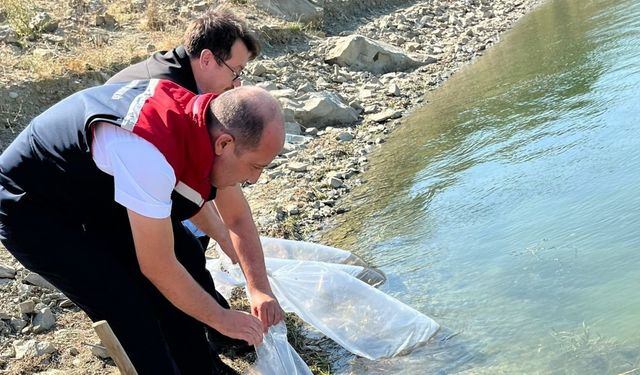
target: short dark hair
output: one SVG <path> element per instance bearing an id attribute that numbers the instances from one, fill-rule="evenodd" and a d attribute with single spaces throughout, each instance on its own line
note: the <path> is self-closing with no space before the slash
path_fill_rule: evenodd
<path id="1" fill-rule="evenodd" d="M 243 20 L 224 7 L 216 7 L 208 10 L 202 15 L 190 23 L 185 33 L 183 43 L 186 51 L 191 58 L 197 58 L 205 48 L 213 53 L 217 60 L 227 61 L 231 56 L 231 49 L 236 40 L 241 39 L 249 51 L 251 60 L 257 57 L 260 53 L 260 47 L 259 43 L 255 37 L 249 30 L 244 20 Z"/>
<path id="2" fill-rule="evenodd" d="M 238 151 L 252 151 L 256 149 L 260 141 L 267 120 L 262 112 L 256 109 L 255 105 L 251 101 L 241 97 L 233 95 L 222 95 L 212 101 L 207 111 L 207 125 L 210 130 L 218 130 L 230 134 L 234 137 Z"/>

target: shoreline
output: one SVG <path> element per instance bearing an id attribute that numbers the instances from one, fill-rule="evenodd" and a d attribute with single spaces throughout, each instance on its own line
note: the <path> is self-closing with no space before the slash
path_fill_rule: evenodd
<path id="1" fill-rule="evenodd" d="M 301 240 L 311 240 L 334 225 L 336 217 L 350 209 L 345 200 L 353 188 L 364 183 L 359 177 L 368 167 L 367 155 L 382 146 L 386 138 L 415 110 L 425 105 L 424 96 L 437 88 L 459 69 L 470 63 L 499 41 L 502 34 L 524 15 L 541 4 L 544 0 L 454 1 L 396 1 L 391 5 L 378 2 L 381 8 L 366 9 L 362 1 L 352 0 L 356 13 L 347 15 L 335 11 L 327 12 L 327 31 L 289 22 L 277 31 L 272 28 L 273 18 L 250 12 L 247 22 L 272 42 L 263 55 L 249 64 L 244 80 L 267 88 L 288 108 L 305 102 L 313 92 L 335 92 L 351 108 L 359 112 L 356 122 L 309 131 L 300 123 L 304 139 L 291 137 L 296 143 L 286 144 L 285 153 L 266 170 L 258 183 L 245 189 L 259 232 L 264 235 Z M 14 374 L 50 371 L 62 374 L 118 374 L 111 360 L 99 359 L 99 351 L 90 346 L 98 341 L 87 317 L 59 293 L 30 274 L 0 245 L 0 296 L 0 373 Z M 357 34 L 398 46 L 432 62 L 410 71 L 384 74 L 363 73 L 325 63 L 324 58 L 338 37 Z M 28 98 L 46 91 L 51 82 L 42 82 L 43 88 L 29 88 L 35 82 L 25 79 L 0 90 L 0 97 L 19 102 L 19 108 L 10 112 L 0 102 L 0 119 L 8 124 L 0 135 L 0 147 L 5 147 L 27 119 L 23 113 L 30 113 Z M 31 103 L 38 113 L 59 97 L 100 82 L 108 74 L 99 70 L 74 81 L 72 77 L 62 77 L 60 81 L 68 80 L 63 88 L 55 91 L 47 100 Z M 16 359 L 17 351 L 35 343 L 47 343 L 51 346 L 39 355 Z M 33 329 L 31 320 L 38 314 L 53 316 L 55 323 L 43 332 Z M 236 4 L 238 14 L 244 11 L 242 5 Z M 381 14 L 381 10 L 391 9 L 391 13 Z"/>
<path id="2" fill-rule="evenodd" d="M 436 35 L 450 35 L 439 40 L 426 56 L 435 57 L 435 62 L 420 67 L 412 71 L 371 75 L 326 64 L 320 59 L 330 49 L 333 36 L 310 41 L 311 48 L 305 51 L 256 61 L 251 64 L 273 63 L 287 74 L 293 67 L 304 71 L 303 75 L 317 80 L 323 91 L 338 92 L 352 107 L 357 107 L 361 114 L 355 124 L 327 127 L 318 131 L 317 135 L 306 135 L 303 145 L 291 144 L 285 146 L 286 153 L 274 161 L 263 174 L 256 185 L 244 189 L 261 234 L 299 240 L 311 240 L 318 231 L 330 230 L 333 219 L 351 208 L 342 205 L 353 188 L 364 183 L 358 176 L 368 168 L 367 155 L 383 145 L 386 138 L 416 110 L 428 104 L 424 102 L 425 95 L 439 87 L 459 69 L 471 63 L 500 40 L 500 36 L 525 14 L 541 4 L 543 0 L 518 1 L 500 1 L 493 4 L 494 9 L 481 11 L 489 17 L 475 20 L 476 24 L 463 27 L 450 20 L 439 21 L 443 16 L 433 17 L 442 24 L 425 30 Z M 427 1 L 420 1 L 361 25 L 352 33 L 389 43 L 405 39 L 405 45 L 413 43 L 407 35 L 416 34 L 410 26 L 412 14 L 436 14 L 443 6 Z M 292 84 L 278 79 L 271 80 L 258 76 L 247 75 L 251 82 L 275 90 L 282 103 L 289 103 L 306 94 L 296 89 L 299 79 Z M 447 3 L 450 10 L 465 12 L 464 2 L 457 0 Z M 398 25 L 392 33 L 376 32 L 381 25 Z M 412 39 L 419 41 L 420 33 Z"/>

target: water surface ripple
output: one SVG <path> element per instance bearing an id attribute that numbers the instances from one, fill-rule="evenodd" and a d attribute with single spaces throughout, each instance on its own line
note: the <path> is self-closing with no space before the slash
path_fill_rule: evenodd
<path id="1" fill-rule="evenodd" d="M 442 89 L 427 97 L 429 104 L 412 116 L 372 158 L 372 169 L 363 176 L 369 181 L 354 194 L 353 210 L 344 216 L 341 226 L 322 240 L 354 251 L 390 276 L 384 290 L 437 320 L 444 328 L 432 342 L 405 357 L 373 362 L 344 356 L 341 372 L 359 374 L 640 374 L 640 348 L 640 194 L 636 193 L 640 184 L 640 1 L 551 0 L 524 18 L 487 54 L 452 77 Z"/>

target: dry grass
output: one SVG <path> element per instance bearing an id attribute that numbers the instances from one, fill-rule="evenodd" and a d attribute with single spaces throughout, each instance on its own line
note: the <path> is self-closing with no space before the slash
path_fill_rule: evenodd
<path id="1" fill-rule="evenodd" d="M 27 37 L 33 34 L 33 32 L 29 26 L 29 23 L 35 14 L 35 10 L 32 8 L 30 3 L 19 0 L 0 0 L 0 7 L 4 12 L 8 22 L 19 37 Z"/>
<path id="2" fill-rule="evenodd" d="M 61 3 L 53 9 L 47 9 L 46 3 L 38 8 L 50 13 L 57 19 L 63 19 L 63 14 L 73 14 L 78 20 L 74 28 L 65 29 L 64 41 L 60 43 L 47 42 L 46 38 L 29 28 L 29 22 L 35 13 L 31 4 L 15 0 L 0 0 L 0 5 L 3 9 L 8 22 L 21 39 L 21 51 L 17 54 L 15 48 L 0 48 L 0 57 L 4 65 L 3 77 L 13 76 L 12 81 L 31 81 L 80 75 L 93 71 L 103 71 L 108 75 L 129 64 L 143 59 L 153 50 L 168 49 L 180 44 L 186 20 L 177 17 L 172 7 L 163 8 L 155 1 L 151 1 L 142 13 L 132 7 L 132 2 L 121 0 L 106 2 L 106 13 L 114 17 L 117 22 L 116 30 L 106 30 L 95 26 L 95 14 L 88 14 L 82 4 L 72 1 Z"/>
<path id="3" fill-rule="evenodd" d="M 19 74 L 30 80 L 38 80 L 65 77 L 84 74 L 90 71 L 104 71 L 106 75 L 104 78 L 127 65 L 145 58 L 150 53 L 146 45 L 151 45 L 155 48 L 164 49 L 179 44 L 180 37 L 165 34 L 155 33 L 145 40 L 134 36 L 113 39 L 103 38 L 92 38 L 78 46 L 70 53 L 57 48 L 45 49 L 35 49 L 22 58 L 14 60 L 11 66 L 14 74 Z"/>

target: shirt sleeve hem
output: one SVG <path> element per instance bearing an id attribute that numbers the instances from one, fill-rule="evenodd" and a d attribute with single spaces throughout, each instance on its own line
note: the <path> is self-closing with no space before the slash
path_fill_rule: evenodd
<path id="1" fill-rule="evenodd" d="M 171 213 L 171 205 L 152 205 L 147 202 L 136 199 L 126 193 L 117 190 L 115 196 L 115 201 L 127 208 L 143 216 L 156 219 L 161 219 L 169 217 Z"/>

